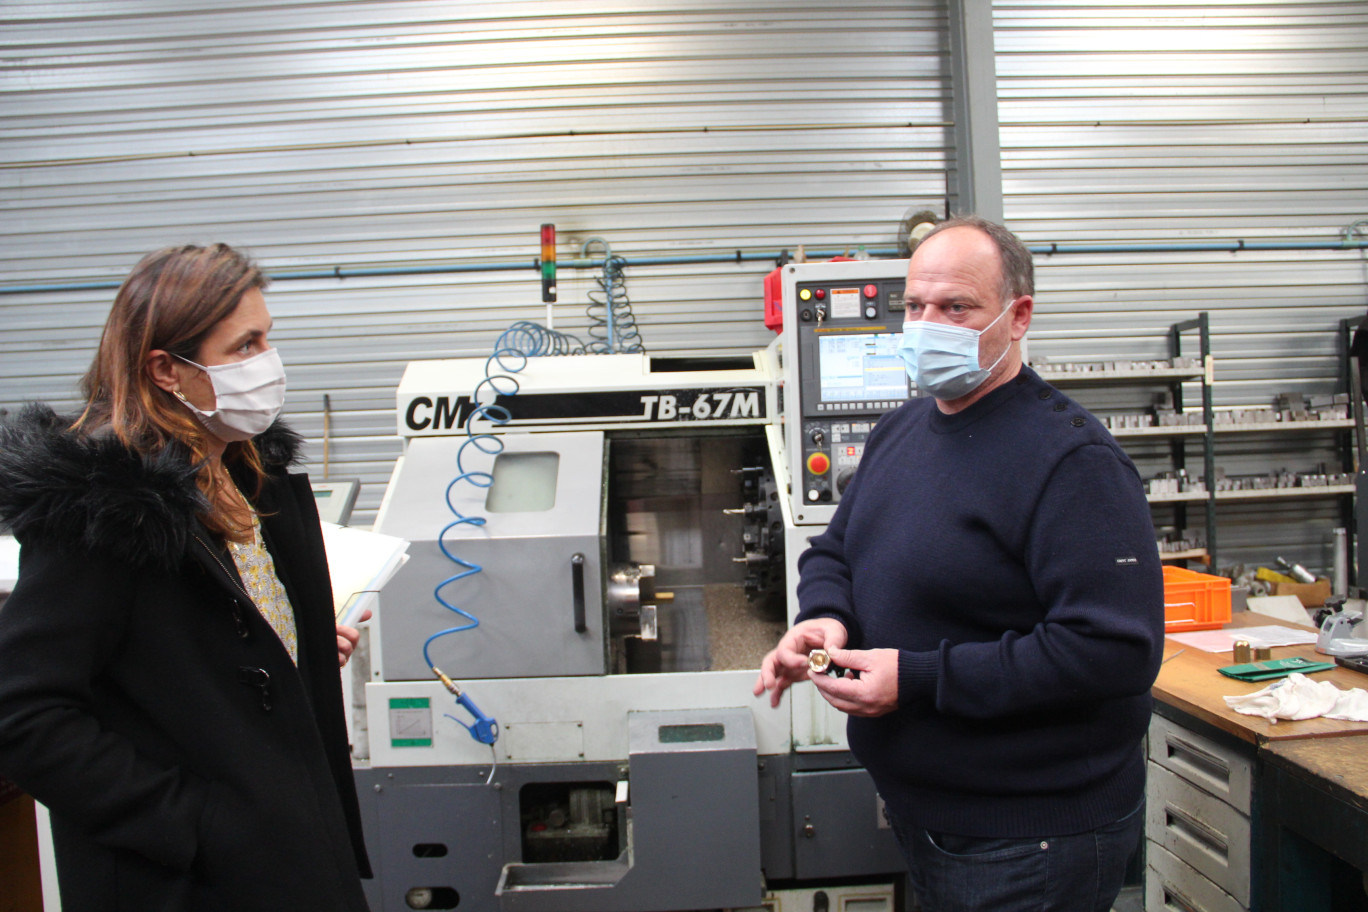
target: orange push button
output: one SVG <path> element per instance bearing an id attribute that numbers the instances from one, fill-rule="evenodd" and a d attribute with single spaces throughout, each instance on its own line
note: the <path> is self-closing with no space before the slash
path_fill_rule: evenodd
<path id="1" fill-rule="evenodd" d="M 808 470 L 815 475 L 824 475 L 830 468 L 830 460 L 824 453 L 818 452 L 812 454 L 808 457 L 807 464 Z"/>

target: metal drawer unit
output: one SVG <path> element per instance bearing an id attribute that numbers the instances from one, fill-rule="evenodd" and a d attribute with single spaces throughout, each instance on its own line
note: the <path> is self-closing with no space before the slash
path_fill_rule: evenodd
<path id="1" fill-rule="evenodd" d="M 1146 912 L 1243 912 L 1245 907 L 1211 881 L 1156 843 L 1147 845 L 1147 873 L 1144 892 Z"/>
<path id="2" fill-rule="evenodd" d="M 1250 907 L 1250 820 L 1254 766 L 1253 758 L 1155 714 L 1149 731 L 1149 781 L 1147 789 L 1147 912 L 1189 908 L 1196 912 L 1227 912 Z"/>

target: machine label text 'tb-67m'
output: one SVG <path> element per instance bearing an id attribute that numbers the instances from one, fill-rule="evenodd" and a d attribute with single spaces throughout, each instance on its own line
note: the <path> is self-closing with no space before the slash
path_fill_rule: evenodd
<path id="1" fill-rule="evenodd" d="M 758 423 L 766 419 L 766 403 L 763 387 L 736 387 L 728 389 L 637 390 L 543 394 L 523 393 L 512 396 L 498 396 L 493 404 L 508 411 L 507 427 L 542 426 L 608 421 L 632 423 L 670 424 L 705 422 Z M 475 409 L 475 403 L 467 396 L 435 396 L 417 395 L 409 399 L 402 412 L 404 423 L 409 432 L 436 434 L 460 431 Z"/>
<path id="2" fill-rule="evenodd" d="M 759 390 L 725 390 L 721 391 L 686 391 L 639 396 L 642 408 L 641 419 L 647 421 L 683 421 L 734 420 L 755 419 L 763 417 L 763 398 Z"/>

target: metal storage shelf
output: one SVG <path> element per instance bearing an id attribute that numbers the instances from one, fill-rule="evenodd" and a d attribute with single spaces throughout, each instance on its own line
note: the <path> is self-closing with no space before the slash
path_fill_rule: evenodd
<path id="1" fill-rule="evenodd" d="M 1216 491 L 1216 501 L 1239 501 L 1306 497 L 1352 495 L 1355 491 L 1354 485 L 1350 484 L 1332 485 L 1251 490 Z"/>
<path id="2" fill-rule="evenodd" d="M 1182 551 L 1166 552 L 1160 552 L 1161 561 L 1165 561 L 1180 560 L 1184 561 L 1193 560 L 1199 560 L 1205 563 L 1209 563 L 1209 555 L 1206 549 L 1201 548 Z"/>
<path id="3" fill-rule="evenodd" d="M 1219 491 L 1215 492 L 1215 500 L 1219 502 L 1335 496 L 1355 493 L 1353 484 L 1336 485 Z M 1175 494 L 1158 494 L 1146 495 L 1150 503 L 1169 503 L 1200 502 L 1208 499 L 1208 492 L 1184 492 Z"/>
<path id="4" fill-rule="evenodd" d="M 1215 424 L 1214 431 L 1218 434 L 1230 433 L 1285 432 L 1312 432 L 1322 430 L 1342 430 L 1353 427 L 1354 423 L 1351 418 L 1340 419 L 1282 422 L 1265 422 L 1234 424 Z"/>
<path id="5" fill-rule="evenodd" d="M 1352 419 L 1330 419 L 1313 421 L 1228 424 L 1216 423 L 1212 429 L 1214 434 L 1263 433 L 1285 433 L 1327 431 L 1339 431 L 1353 427 Z M 1108 428 L 1116 439 L 1153 437 L 1160 438 L 1179 436 L 1200 436 L 1207 432 L 1207 425 L 1169 425 L 1134 428 Z"/>
<path id="6" fill-rule="evenodd" d="M 1171 441 L 1173 469 L 1185 468 L 1184 442 L 1201 437 L 1203 445 L 1203 477 L 1215 479 L 1215 439 L 1235 435 L 1265 435 L 1333 433 L 1341 436 L 1355 427 L 1354 418 L 1296 421 L 1242 421 L 1238 423 L 1218 423 L 1212 403 L 1213 363 L 1210 348 L 1208 313 L 1202 312 L 1194 319 L 1172 325 L 1169 331 L 1169 349 L 1172 360 L 1181 357 L 1182 334 L 1196 330 L 1201 354 L 1199 366 L 1121 370 L 1061 370 L 1046 364 L 1037 369 L 1042 378 L 1061 388 L 1098 389 L 1110 386 L 1167 386 L 1172 390 L 1175 408 L 1182 413 L 1183 385 L 1194 382 L 1200 386 L 1202 424 L 1108 428 L 1117 441 Z M 1333 484 L 1320 486 L 1188 492 L 1146 495 L 1150 505 L 1168 505 L 1173 508 L 1175 523 L 1180 532 L 1187 526 L 1187 505 L 1205 504 L 1206 548 L 1162 554 L 1163 560 L 1203 560 L 1215 567 L 1218 558 L 1216 506 L 1223 503 L 1341 497 L 1342 510 L 1348 518 L 1352 513 L 1353 484 Z M 1351 329 L 1347 321 L 1341 330 L 1347 336 Z"/>
<path id="7" fill-rule="evenodd" d="M 1044 367 L 1036 369 L 1038 374 L 1049 383 L 1058 387 L 1073 386 L 1103 386 L 1121 383 L 1168 383 L 1203 379 L 1203 369 L 1196 367 L 1162 368 L 1121 371 L 1076 371 L 1058 370 Z"/>
<path id="8" fill-rule="evenodd" d="M 1116 439 L 1149 437 L 1166 438 L 1178 436 L 1199 436 L 1207 433 L 1207 425 L 1172 425 L 1168 426 L 1153 426 L 1137 428 L 1108 428 Z"/>
<path id="9" fill-rule="evenodd" d="M 1196 331 L 1200 357 L 1195 365 L 1113 370 L 1060 370 L 1044 364 L 1036 370 L 1043 379 L 1060 388 L 1102 388 L 1110 386 L 1165 386 L 1171 389 L 1176 410 L 1182 411 L 1182 388 L 1184 383 L 1197 382 L 1200 386 L 1203 423 L 1196 425 L 1175 425 L 1108 429 L 1117 440 L 1155 439 L 1174 441 L 1171 460 L 1174 469 L 1185 469 L 1185 455 L 1181 440 L 1199 437 L 1203 440 L 1204 477 L 1215 478 L 1213 418 L 1211 386 L 1213 366 L 1210 349 L 1208 313 L 1202 311 L 1193 319 L 1171 325 L 1168 332 L 1170 362 L 1181 359 L 1183 334 Z M 1199 559 L 1214 565 L 1216 557 L 1215 497 L 1206 491 L 1188 493 L 1146 495 L 1150 504 L 1173 504 L 1176 515 L 1176 524 L 1181 531 L 1186 525 L 1186 505 L 1204 503 L 1207 548 L 1162 554 L 1164 560 Z"/>
<path id="10" fill-rule="evenodd" d="M 1195 503 L 1209 500 L 1208 492 L 1187 492 L 1167 494 L 1147 494 L 1147 499 L 1151 504 L 1162 503 Z"/>

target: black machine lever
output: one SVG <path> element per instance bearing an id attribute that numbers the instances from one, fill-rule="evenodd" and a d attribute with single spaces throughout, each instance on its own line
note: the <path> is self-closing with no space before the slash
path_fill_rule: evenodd
<path id="1" fill-rule="evenodd" d="M 576 632 L 582 633 L 587 631 L 584 574 L 585 559 L 583 554 L 577 553 L 571 557 L 573 600 L 573 606 L 574 628 Z"/>

